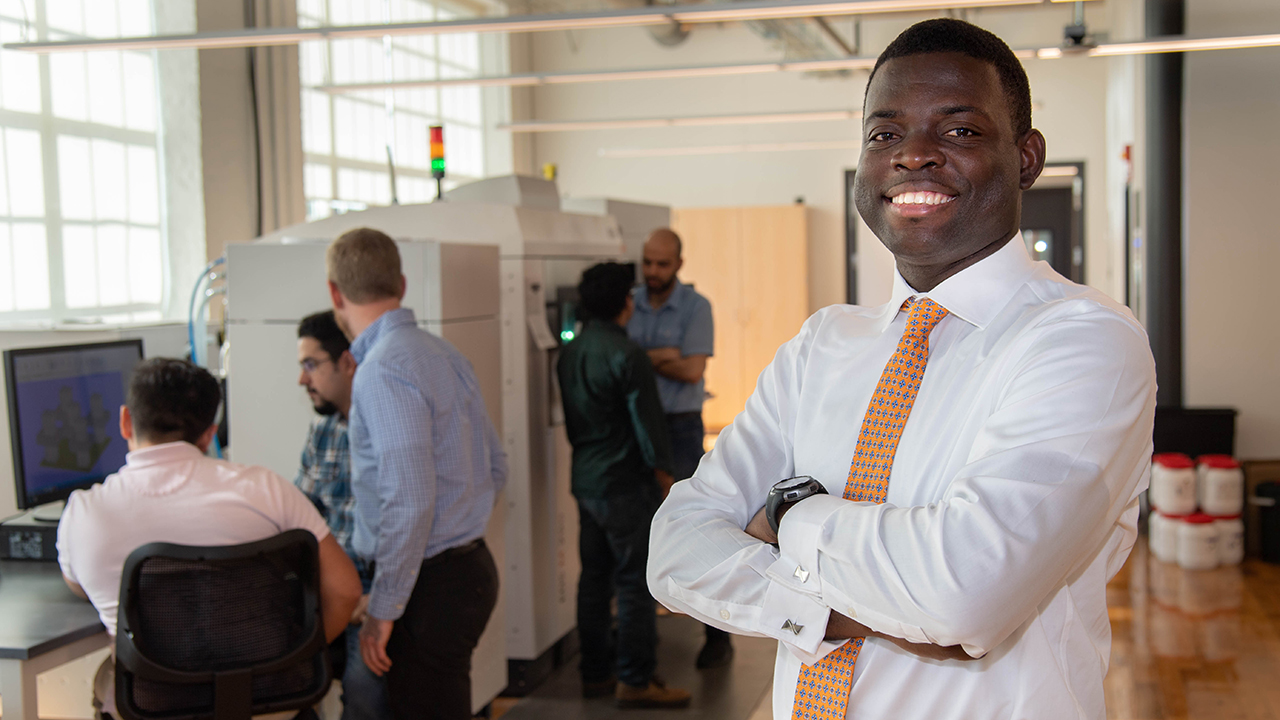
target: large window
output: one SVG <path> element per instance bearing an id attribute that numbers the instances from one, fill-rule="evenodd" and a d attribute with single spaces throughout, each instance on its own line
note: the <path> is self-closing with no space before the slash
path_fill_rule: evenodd
<path id="1" fill-rule="evenodd" d="M 483 176 L 482 96 L 478 87 L 376 91 L 332 95 L 313 89 L 320 85 L 396 80 L 430 79 L 476 76 L 480 68 L 479 37 L 473 33 L 448 35 L 339 40 L 303 43 L 299 50 L 302 96 L 303 141 L 306 158 L 304 181 L 309 220 L 371 205 L 389 205 L 392 199 L 388 158 L 389 150 L 394 159 L 397 199 L 402 203 L 426 202 L 435 197 L 436 188 L 430 172 L 429 125 L 444 125 L 448 177 L 445 188 Z M 463 16 L 461 7 L 430 0 L 298 0 L 299 25 L 308 26 L 447 20 Z"/>
<path id="2" fill-rule="evenodd" d="M 161 215 L 160 163 L 157 153 L 158 116 L 155 59 L 152 52 L 61 53 L 43 56 L 0 50 L 0 321 L 89 317 L 111 320 L 159 319 L 165 292 L 165 245 Z M 151 0 L 15 0 L 0 4 L 0 41 L 147 35 L 153 32 Z"/>

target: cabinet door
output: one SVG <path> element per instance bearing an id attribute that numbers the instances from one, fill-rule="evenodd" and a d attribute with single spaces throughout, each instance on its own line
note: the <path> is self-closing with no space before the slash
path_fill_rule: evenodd
<path id="1" fill-rule="evenodd" d="M 797 334 L 808 316 L 808 254 L 806 210 L 804 205 L 740 208 L 742 272 L 741 330 L 742 334 L 741 378 L 743 404 L 754 390 L 760 374 L 773 359 L 779 347 Z"/>
<path id="2" fill-rule="evenodd" d="M 705 375 L 705 387 L 710 396 L 703 407 L 703 420 L 709 432 L 717 432 L 729 423 L 745 404 L 741 361 L 743 342 L 741 318 L 743 292 L 741 287 L 743 256 L 741 245 L 741 214 L 737 208 L 675 209 L 672 214 L 672 226 L 682 237 L 684 264 L 680 273 L 681 280 L 692 285 L 711 302 L 715 329 L 714 356 L 709 359 Z"/>

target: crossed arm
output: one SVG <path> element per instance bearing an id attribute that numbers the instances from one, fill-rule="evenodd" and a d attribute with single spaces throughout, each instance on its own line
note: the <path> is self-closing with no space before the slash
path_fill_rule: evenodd
<path id="1" fill-rule="evenodd" d="M 649 589 L 665 604 L 728 630 L 777 638 L 806 662 L 817 661 L 847 637 L 879 637 L 929 657 L 982 657 L 1009 637 L 1080 562 L 1114 539 L 1120 517 L 1131 512 L 1149 452 L 1155 386 L 1145 339 L 1128 329 L 1099 333 L 1099 323 L 1063 323 L 1052 332 L 1025 339 L 1029 347 L 1020 362 L 1009 361 L 1004 390 L 973 438 L 968 461 L 954 470 L 937 502 L 911 508 L 855 502 L 819 495 L 792 506 L 780 526 L 777 550 L 757 517 L 771 483 L 809 469 L 794 456 L 796 439 L 817 429 L 812 409 L 823 407 L 821 390 L 806 401 L 801 391 L 810 338 L 804 332 L 785 347 L 762 375 L 754 395 L 692 480 L 678 484 L 654 520 Z"/>
<path id="2" fill-rule="evenodd" d="M 692 384 L 699 382 L 704 374 L 708 357 L 706 354 L 681 355 L 681 349 L 674 347 L 653 348 L 647 351 L 655 371 L 662 376 L 681 382 Z"/>
<path id="3" fill-rule="evenodd" d="M 968 661 L 974 659 L 958 645 L 944 646 L 926 643 L 913 643 L 903 639 L 875 631 L 860 623 L 832 609 L 827 622 L 825 640 L 833 642 L 842 642 L 846 640 L 860 638 L 878 638 L 886 640 L 911 653 L 923 658 L 938 660 Z M 765 509 L 761 507 L 743 531 L 766 544 L 778 545 L 778 538 L 770 526 L 765 514 Z M 779 510 L 779 522 L 783 519 L 792 506 L 784 504 Z"/>

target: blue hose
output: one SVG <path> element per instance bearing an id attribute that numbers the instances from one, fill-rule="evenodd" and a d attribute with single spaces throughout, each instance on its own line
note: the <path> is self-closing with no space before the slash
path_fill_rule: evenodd
<path id="1" fill-rule="evenodd" d="M 216 267 L 226 262 L 225 255 L 212 261 L 205 267 L 193 288 L 189 305 L 188 324 L 189 346 L 192 361 L 198 365 L 198 355 L 195 337 L 195 325 L 196 303 L 201 287 L 210 279 L 210 275 Z"/>

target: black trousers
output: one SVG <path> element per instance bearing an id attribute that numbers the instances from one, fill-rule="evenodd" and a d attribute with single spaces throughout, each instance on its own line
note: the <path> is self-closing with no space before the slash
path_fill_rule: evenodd
<path id="1" fill-rule="evenodd" d="M 423 561 L 416 584 L 401 618 L 395 622 L 387 649 L 393 666 L 386 677 L 392 715 L 398 720 L 469 720 L 471 716 L 471 656 L 496 604 L 498 592 L 498 574 L 492 555 L 481 540 L 478 545 L 461 552 L 449 551 Z"/>

